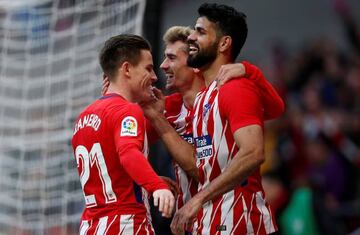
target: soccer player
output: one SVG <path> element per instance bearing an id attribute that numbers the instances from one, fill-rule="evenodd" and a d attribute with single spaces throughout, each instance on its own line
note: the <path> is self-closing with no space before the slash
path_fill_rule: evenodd
<path id="1" fill-rule="evenodd" d="M 80 115 L 75 124 L 72 143 L 85 199 L 86 207 L 83 212 L 80 230 L 80 234 L 155 234 L 148 216 L 146 206 L 147 196 L 143 190 L 143 188 L 154 197 L 154 205 L 158 207 L 163 216 L 170 217 L 173 209 L 175 199 L 165 183 L 157 176 L 146 159 L 147 149 L 147 142 L 145 130 L 145 120 L 142 110 L 136 103 L 153 99 L 152 84 L 157 79 L 153 69 L 153 62 L 150 50 L 150 45 L 142 37 L 134 35 L 120 35 L 111 38 L 106 42 L 100 53 L 99 60 L 104 73 L 110 82 L 108 93 L 87 107 Z"/>
<path id="2" fill-rule="evenodd" d="M 266 100 L 271 93 L 265 93 L 264 86 L 257 84 L 258 79 L 234 79 L 226 83 L 219 90 L 216 78 L 222 66 L 233 63 L 244 43 L 247 35 L 247 28 L 245 15 L 228 6 L 213 4 L 204 4 L 198 9 L 200 16 L 196 23 L 194 31 L 188 38 L 190 45 L 188 64 L 192 67 L 200 69 L 205 80 L 206 88 L 197 95 L 193 110 L 193 133 L 199 182 L 199 192 L 176 212 L 171 227 L 174 234 L 182 234 L 185 228 L 190 227 L 196 218 L 196 234 L 269 234 L 276 231 L 276 226 L 270 209 L 264 198 L 259 169 L 261 164 L 264 160 L 264 146 L 263 139 L 264 119 L 277 117 L 284 109 L 284 105 L 274 106 Z M 154 112 L 150 112 L 146 115 L 156 127 L 159 134 L 162 138 L 168 140 L 167 147 L 172 148 L 185 159 L 192 161 L 193 147 L 180 139 L 174 130 L 167 125 L 163 118 Z M 266 109 L 275 111 L 267 113 Z"/>

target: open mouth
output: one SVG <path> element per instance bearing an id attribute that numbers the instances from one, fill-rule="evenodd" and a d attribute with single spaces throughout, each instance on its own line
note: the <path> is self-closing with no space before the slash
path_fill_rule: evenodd
<path id="1" fill-rule="evenodd" d="M 195 44 L 190 44 L 189 47 L 189 55 L 192 55 L 197 53 L 199 49 L 198 48 Z"/>
<path id="2" fill-rule="evenodd" d="M 165 75 L 167 78 L 168 79 L 173 79 L 174 78 L 174 74 L 170 73 L 166 73 Z"/>

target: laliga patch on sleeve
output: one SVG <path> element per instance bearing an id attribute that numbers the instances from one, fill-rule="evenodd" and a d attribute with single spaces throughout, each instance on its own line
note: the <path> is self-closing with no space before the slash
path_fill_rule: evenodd
<path id="1" fill-rule="evenodd" d="M 120 136 L 137 136 L 137 128 L 138 126 L 137 121 L 134 117 L 130 116 L 128 116 L 124 118 L 121 123 L 121 127 Z"/>

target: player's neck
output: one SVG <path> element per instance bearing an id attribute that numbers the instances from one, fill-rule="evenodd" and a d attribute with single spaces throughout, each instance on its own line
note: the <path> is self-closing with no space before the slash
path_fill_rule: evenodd
<path id="1" fill-rule="evenodd" d="M 204 80 L 200 74 L 196 73 L 194 75 L 194 78 L 190 87 L 186 87 L 183 89 L 179 89 L 178 91 L 181 95 L 183 97 L 183 101 L 186 107 L 192 109 L 197 94 L 200 90 L 204 88 Z"/>
<path id="2" fill-rule="evenodd" d="M 228 64 L 233 62 L 229 58 L 221 54 L 217 56 L 217 57 L 212 63 L 205 67 L 201 69 L 205 82 L 205 86 L 207 87 L 215 80 L 218 73 L 222 65 Z"/>
<path id="3" fill-rule="evenodd" d="M 120 86 L 113 83 L 110 83 L 107 93 L 115 93 L 120 95 L 125 99 L 130 102 L 136 102 L 131 94 L 130 89 L 126 89 L 126 86 Z"/>

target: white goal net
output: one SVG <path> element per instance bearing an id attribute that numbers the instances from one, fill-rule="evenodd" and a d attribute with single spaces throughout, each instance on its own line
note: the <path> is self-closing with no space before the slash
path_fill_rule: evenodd
<path id="1" fill-rule="evenodd" d="M 146 0 L 0 0 L 0 234 L 37 234 L 77 234 L 84 199 L 82 193 L 70 142 L 74 120 L 81 110 L 100 95 L 102 75 L 98 63 L 98 52 L 105 40 L 114 35 L 122 33 L 132 33 L 141 34 L 142 24 Z"/>

